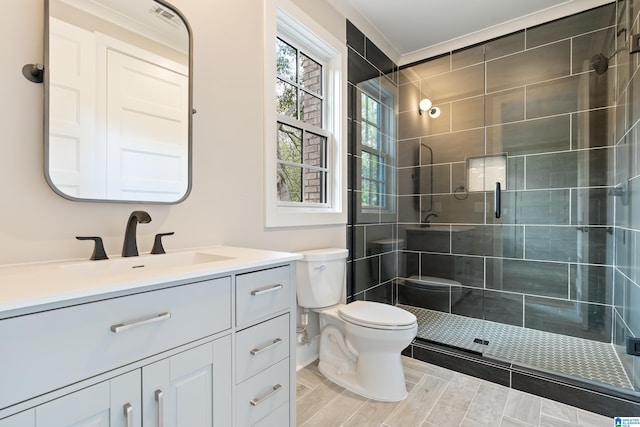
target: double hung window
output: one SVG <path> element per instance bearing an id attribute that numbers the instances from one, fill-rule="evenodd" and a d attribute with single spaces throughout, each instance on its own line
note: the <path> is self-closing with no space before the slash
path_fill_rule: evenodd
<path id="1" fill-rule="evenodd" d="M 346 224 L 346 194 L 346 46 L 288 0 L 266 0 L 265 39 L 265 223 L 267 227 L 321 225 L 326 224 Z"/>
<path id="2" fill-rule="evenodd" d="M 329 133 L 323 127 L 323 115 L 325 103 L 323 91 L 324 66 L 305 52 L 277 37 L 276 44 L 276 100 L 278 117 L 277 122 L 277 188 L 278 202 L 322 206 L 328 204 L 328 177 L 329 171 L 327 154 Z"/>

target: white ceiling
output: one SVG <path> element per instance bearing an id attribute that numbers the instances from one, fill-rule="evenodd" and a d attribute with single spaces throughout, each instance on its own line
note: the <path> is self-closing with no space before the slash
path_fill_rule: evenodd
<path id="1" fill-rule="evenodd" d="M 412 62 L 492 38 L 611 2 L 612 0 L 331 0 L 329 1 L 380 47 L 383 51 L 400 65 Z"/>
<path id="2" fill-rule="evenodd" d="M 107 21 L 166 45 L 180 52 L 189 53 L 189 33 L 181 17 L 170 8 L 165 7 L 152 0 L 137 0 L 133 1 L 111 0 L 57 0 L 57 2 L 66 4 Z M 56 1 L 50 0 L 52 5 L 56 5 Z"/>

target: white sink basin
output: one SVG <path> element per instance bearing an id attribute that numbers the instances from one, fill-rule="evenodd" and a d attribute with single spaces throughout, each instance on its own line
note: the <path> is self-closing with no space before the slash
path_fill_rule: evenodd
<path id="1" fill-rule="evenodd" d="M 140 270 L 161 270 L 179 267 L 187 267 L 200 264 L 217 262 L 234 259 L 233 258 L 219 255 L 195 251 L 190 251 L 186 252 L 181 252 L 152 255 L 143 255 L 139 256 L 95 261 L 89 261 L 61 266 L 62 270 L 91 274 L 117 274 L 128 273 Z"/>

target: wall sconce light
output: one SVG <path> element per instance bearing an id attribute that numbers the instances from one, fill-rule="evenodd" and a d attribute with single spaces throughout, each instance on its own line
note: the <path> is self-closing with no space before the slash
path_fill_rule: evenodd
<path id="1" fill-rule="evenodd" d="M 421 116 L 423 111 L 428 111 L 429 116 L 432 118 L 437 118 L 440 116 L 441 112 L 440 108 L 436 107 L 433 107 L 431 100 L 427 98 L 425 98 L 420 101 L 419 106 L 419 113 Z"/>

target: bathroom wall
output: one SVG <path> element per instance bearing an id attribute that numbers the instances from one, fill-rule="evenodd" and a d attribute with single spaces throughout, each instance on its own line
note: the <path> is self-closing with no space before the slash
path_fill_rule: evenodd
<path id="1" fill-rule="evenodd" d="M 349 88 L 348 117 L 349 141 L 348 155 L 349 159 L 349 221 L 347 236 L 350 252 L 349 256 L 347 297 L 348 301 L 361 300 L 394 303 L 394 282 L 397 266 L 397 246 L 390 242 L 396 235 L 396 209 L 392 205 L 388 211 L 380 207 L 363 210 L 361 201 L 362 193 L 360 173 L 361 156 L 362 119 L 358 101 L 365 86 L 377 93 L 383 88 L 394 97 L 383 102 L 380 108 L 389 112 L 395 118 L 397 93 L 397 66 L 377 46 L 347 19 L 348 72 Z M 390 183 L 395 183 L 395 148 L 383 166 L 384 172 Z M 395 132 L 390 135 L 375 135 L 387 139 L 391 145 L 395 145 Z M 378 197 L 395 197 L 395 186 L 391 186 L 388 193 L 378 195 Z"/>
<path id="2" fill-rule="evenodd" d="M 615 347 L 636 389 L 640 389 L 640 361 L 635 357 L 626 354 L 626 337 L 640 337 L 640 276 L 638 268 L 640 260 L 640 90 L 639 54 L 630 54 L 626 49 L 617 55 L 619 64 L 616 70 L 618 80 L 616 126 L 616 166 L 615 183 L 620 189 L 620 195 L 616 197 L 615 212 L 615 239 L 616 249 L 614 303 L 614 341 Z M 630 43 L 630 34 L 637 34 L 640 30 L 640 0 L 625 0 L 619 2 L 621 10 L 618 18 L 620 27 L 631 29 L 621 35 L 622 43 Z"/>
<path id="3" fill-rule="evenodd" d="M 103 236 L 108 254 L 120 254 L 126 219 L 131 211 L 142 208 L 150 213 L 153 222 L 138 226 L 139 247 L 142 252 L 150 250 L 154 233 L 174 231 L 175 235 L 165 240 L 165 247 L 170 250 L 204 245 L 223 244 L 289 251 L 345 245 L 345 226 L 264 229 L 263 223 L 263 110 L 261 100 L 263 89 L 263 9 L 257 2 L 178 0 L 171 1 L 189 20 L 194 36 L 194 106 L 197 110 L 193 123 L 193 190 L 184 203 L 168 206 L 148 204 L 84 203 L 68 201 L 55 194 L 45 182 L 43 170 L 43 86 L 27 81 L 20 72 L 24 64 L 43 61 L 44 0 L 23 0 L 19 7 L 0 16 L 2 63 L 0 67 L 2 132 L 0 143 L 0 182 L 4 182 L 0 215 L 0 264 L 87 257 L 92 253 L 89 243 L 76 241 L 75 235 L 98 235 Z M 344 18 L 324 2 L 296 0 L 297 4 L 341 40 L 345 39 Z"/>
<path id="4" fill-rule="evenodd" d="M 590 60 L 596 53 L 612 54 L 616 47 L 616 4 L 612 4 L 524 30 L 400 69 L 399 87 L 398 140 L 398 238 L 406 242 L 399 259 L 399 276 L 404 279 L 398 288 L 398 300 L 403 303 L 525 327 L 608 342 L 612 340 L 614 257 L 614 202 L 609 192 L 616 183 L 614 177 L 616 104 L 615 87 L 619 67 L 613 57 L 608 71 L 600 76 L 590 69 Z M 508 175 L 503 183 L 501 219 L 494 218 L 493 184 L 484 191 L 470 191 L 466 158 L 506 153 Z M 428 96 L 442 112 L 438 119 L 418 114 L 418 102 Z M 455 280 L 460 286 L 421 286 L 416 279 L 427 276 Z M 424 220 L 431 213 L 431 227 L 425 227 Z"/>

